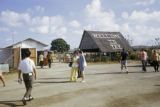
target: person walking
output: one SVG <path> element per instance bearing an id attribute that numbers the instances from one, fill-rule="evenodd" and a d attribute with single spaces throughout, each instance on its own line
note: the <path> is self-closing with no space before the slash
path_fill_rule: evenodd
<path id="1" fill-rule="evenodd" d="M 1 69 L 0 71 L 0 80 L 2 81 L 3 85 L 4 88 L 5 86 L 5 82 Z"/>
<path id="2" fill-rule="evenodd" d="M 146 72 L 148 70 L 146 69 L 148 54 L 147 56 L 147 52 L 143 49 L 142 48 L 140 55 L 141 60 L 142 64 L 142 71 Z"/>
<path id="3" fill-rule="evenodd" d="M 127 53 L 123 47 L 121 54 L 121 71 L 123 71 L 124 66 L 127 74 L 128 72 L 127 63 L 128 51 Z"/>
<path id="4" fill-rule="evenodd" d="M 22 99 L 23 104 L 25 105 L 27 104 L 26 101 L 30 101 L 34 99 L 33 98 L 31 95 L 33 84 L 33 76 L 36 80 L 36 68 L 34 63 L 33 60 L 30 59 L 31 51 L 30 53 L 29 49 L 25 49 L 27 50 L 23 53 L 24 55 L 24 59 L 22 59 L 22 62 L 21 60 L 18 68 L 19 72 L 18 73 L 18 80 L 21 84 L 22 78 L 22 74 L 23 76 L 23 80 L 25 85 L 26 91 Z"/>
<path id="5" fill-rule="evenodd" d="M 156 73 L 157 71 L 158 73 L 159 65 L 159 61 L 158 63 L 159 59 L 159 55 L 156 51 L 155 49 L 152 55 L 153 66 Z"/>
<path id="6" fill-rule="evenodd" d="M 87 65 L 84 55 L 82 51 L 79 51 L 79 58 L 78 63 L 80 74 L 81 79 L 82 77 L 82 81 L 80 82 L 85 82 L 85 79 L 84 70 Z"/>
<path id="7" fill-rule="evenodd" d="M 51 52 L 48 52 L 47 57 L 48 65 L 50 69 L 51 67 L 52 59 Z"/>
<path id="8" fill-rule="evenodd" d="M 39 62 L 42 69 L 44 65 L 44 55 L 41 53 L 39 56 Z"/>
<path id="9" fill-rule="evenodd" d="M 70 81 L 72 82 L 76 82 L 77 81 L 78 71 L 78 62 L 79 56 L 78 58 L 78 53 L 79 52 L 75 51 L 72 58 L 72 65 L 71 72 Z"/>

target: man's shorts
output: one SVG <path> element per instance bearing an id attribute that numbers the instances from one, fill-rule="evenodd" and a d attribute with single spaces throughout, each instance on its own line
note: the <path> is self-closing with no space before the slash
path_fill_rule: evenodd
<path id="1" fill-rule="evenodd" d="M 127 60 L 121 60 L 121 65 L 123 65 L 127 66 Z"/>

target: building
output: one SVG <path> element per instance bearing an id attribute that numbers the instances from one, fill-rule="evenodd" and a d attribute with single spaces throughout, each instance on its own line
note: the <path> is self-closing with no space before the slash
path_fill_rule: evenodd
<path id="1" fill-rule="evenodd" d="M 108 57 L 112 57 L 111 60 L 114 57 L 115 53 L 120 52 L 122 51 L 122 47 L 123 48 L 130 51 L 131 49 L 132 51 L 132 49 L 129 44 L 128 42 L 123 36 L 120 32 L 112 32 L 96 31 L 84 31 L 79 47 L 83 52 L 92 53 L 100 54 L 100 58 L 102 54 L 103 56 L 104 54 L 110 56 Z"/>
<path id="2" fill-rule="evenodd" d="M 17 67 L 18 65 L 20 60 L 22 59 L 22 55 L 23 51 L 27 48 L 29 48 L 31 52 L 31 60 L 32 58 L 37 65 L 37 52 L 45 49 L 45 47 L 49 46 L 45 44 L 33 39 L 29 38 L 28 39 L 21 41 L 5 48 L 1 48 L 0 51 L 0 63 L 8 63 L 10 67 L 18 68 Z"/>
<path id="3" fill-rule="evenodd" d="M 84 31 L 80 44 L 79 48 L 85 52 L 104 52 L 102 53 L 111 52 L 118 52 L 122 50 L 122 48 L 125 48 L 127 50 L 131 50 L 131 48 L 129 44 L 120 32 L 110 32 L 94 31 Z"/>

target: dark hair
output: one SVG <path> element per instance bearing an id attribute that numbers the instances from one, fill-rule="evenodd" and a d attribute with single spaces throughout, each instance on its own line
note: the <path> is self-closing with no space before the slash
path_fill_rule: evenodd
<path id="1" fill-rule="evenodd" d="M 24 53 L 24 56 L 25 58 L 30 56 L 31 54 L 30 50 L 28 49 L 26 49 Z"/>
<path id="2" fill-rule="evenodd" d="M 79 53 L 82 54 L 82 51 L 80 49 Z"/>
<path id="3" fill-rule="evenodd" d="M 122 48 L 122 51 L 125 51 L 125 48 Z"/>
<path id="4" fill-rule="evenodd" d="M 75 49 L 74 54 L 77 54 L 79 52 L 76 50 Z"/>

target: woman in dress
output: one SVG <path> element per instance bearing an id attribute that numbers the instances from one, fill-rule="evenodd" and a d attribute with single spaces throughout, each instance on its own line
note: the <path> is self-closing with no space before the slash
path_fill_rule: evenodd
<path id="1" fill-rule="evenodd" d="M 72 82 L 76 82 L 77 81 L 78 69 L 78 62 L 79 56 L 78 58 L 78 53 L 79 52 L 75 51 L 72 58 L 72 65 L 71 72 L 70 81 Z"/>

